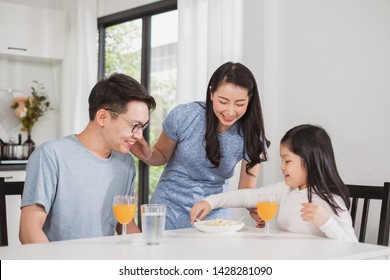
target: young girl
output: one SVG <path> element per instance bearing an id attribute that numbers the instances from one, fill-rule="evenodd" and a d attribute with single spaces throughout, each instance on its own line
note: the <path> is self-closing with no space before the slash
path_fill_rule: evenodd
<path id="1" fill-rule="evenodd" d="M 350 215 L 348 210 L 350 205 L 348 190 L 339 176 L 336 166 L 331 140 L 323 128 L 311 125 L 300 125 L 289 130 L 282 139 L 280 144 L 281 168 L 285 181 L 270 186 L 253 189 L 241 190 L 209 196 L 194 205 L 190 211 L 191 222 L 193 223 L 197 217 L 201 220 L 213 209 L 224 207 L 241 207 L 252 208 L 256 207 L 258 193 L 273 193 L 277 195 L 279 203 L 279 211 L 277 219 L 278 226 L 282 230 L 357 242 Z"/>

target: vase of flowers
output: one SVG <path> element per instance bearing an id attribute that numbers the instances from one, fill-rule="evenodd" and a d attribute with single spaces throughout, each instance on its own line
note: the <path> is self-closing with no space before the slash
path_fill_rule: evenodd
<path id="1" fill-rule="evenodd" d="M 31 137 L 31 132 L 33 127 L 41 116 L 43 116 L 50 108 L 50 102 L 44 86 L 44 85 L 37 81 L 33 81 L 33 85 L 31 88 L 31 95 L 26 98 L 24 97 L 19 97 L 15 98 L 11 108 L 15 110 L 15 115 L 20 121 L 22 125 L 21 131 L 27 132 L 27 140 L 23 143 L 29 147 L 28 156 L 33 152 L 35 148 L 35 144 Z"/>

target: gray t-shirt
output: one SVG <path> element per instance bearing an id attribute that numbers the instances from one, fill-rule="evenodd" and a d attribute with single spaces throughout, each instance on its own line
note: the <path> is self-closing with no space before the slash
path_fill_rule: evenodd
<path id="1" fill-rule="evenodd" d="M 170 139 L 177 141 L 177 147 L 171 159 L 165 168 L 161 176 L 156 189 L 152 197 L 152 203 L 159 203 L 167 205 L 166 229 L 173 229 L 191 227 L 189 212 L 194 203 L 212 194 L 216 194 L 228 190 L 228 181 L 233 175 L 236 164 L 243 159 L 243 138 L 238 132 L 236 123 L 228 131 L 218 134 L 222 156 L 220 166 L 216 169 L 206 157 L 205 144 L 205 107 L 204 103 L 193 102 L 175 107 L 168 115 L 163 124 L 164 131 Z M 206 219 L 223 218 L 229 219 L 232 212 L 228 209 L 217 209 L 208 215 Z"/>
<path id="2" fill-rule="evenodd" d="M 30 157 L 27 166 L 27 172 L 21 207 L 38 204 L 43 206 L 47 214 L 47 218 L 43 229 L 49 240 L 53 241 L 95 237 L 114 235 L 117 223 L 112 210 L 112 200 L 115 195 L 132 193 L 135 175 L 134 161 L 130 155 L 117 153 L 113 151 L 108 159 L 102 159 L 95 156 L 82 145 L 75 135 L 70 135 L 65 137 L 43 143 Z"/>

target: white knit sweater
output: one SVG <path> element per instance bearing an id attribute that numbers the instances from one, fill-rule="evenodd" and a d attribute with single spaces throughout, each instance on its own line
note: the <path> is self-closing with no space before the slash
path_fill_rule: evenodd
<path id="1" fill-rule="evenodd" d="M 331 215 L 326 223 L 319 227 L 311 223 L 302 220 L 301 215 L 302 203 L 308 202 L 307 195 L 307 189 L 301 190 L 295 188 L 291 188 L 283 181 L 272 185 L 255 189 L 242 189 L 235 191 L 222 193 L 209 196 L 204 199 L 211 205 L 212 209 L 224 207 L 225 208 L 237 208 L 241 207 L 248 208 L 255 208 L 257 203 L 257 195 L 260 193 L 272 193 L 278 195 L 279 207 L 277 218 L 277 225 L 282 230 L 299 233 L 326 237 L 336 239 L 358 242 L 353 228 L 350 214 L 343 201 L 339 196 L 335 196 L 335 200 L 343 210 L 338 212 L 338 215 L 334 214 L 330 206 L 317 195 L 313 194 L 312 198 L 312 202 L 322 205 Z"/>

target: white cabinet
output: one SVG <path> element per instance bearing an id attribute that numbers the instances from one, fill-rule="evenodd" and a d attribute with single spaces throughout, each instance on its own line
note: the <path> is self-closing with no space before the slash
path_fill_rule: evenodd
<path id="1" fill-rule="evenodd" d="M 8 242 L 9 246 L 13 246 L 21 244 L 19 240 L 19 232 L 20 216 L 21 212 L 20 208 L 21 202 L 21 195 L 7 195 L 6 198 L 7 227 L 8 235 Z M 6 181 L 25 181 L 26 171 L 22 170 L 14 170 L 10 171 L 0 171 L 0 177 L 4 177 Z"/>
<path id="2" fill-rule="evenodd" d="M 51 59 L 63 59 L 64 55 L 65 33 L 65 13 L 62 11 L 45 9 L 8 3 L 0 2 L 0 54 L 13 55 Z"/>
<path id="3" fill-rule="evenodd" d="M 12 181 L 25 181 L 26 171 L 24 170 L 9 170 L 5 171 L 0 171 L 0 177 L 4 177 L 6 182 L 7 181 L 9 182 Z"/>

